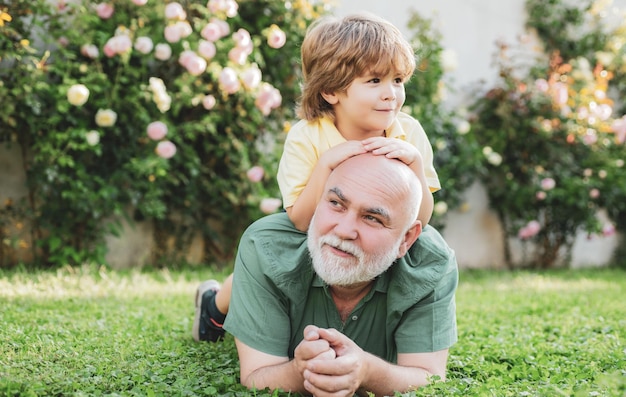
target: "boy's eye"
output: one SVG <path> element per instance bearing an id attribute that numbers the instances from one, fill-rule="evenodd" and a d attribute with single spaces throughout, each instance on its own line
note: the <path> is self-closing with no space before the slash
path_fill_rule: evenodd
<path id="1" fill-rule="evenodd" d="M 404 79 L 400 77 L 397 77 L 395 80 L 396 83 L 401 84 L 404 82 Z"/>
<path id="2" fill-rule="evenodd" d="M 379 83 L 380 81 L 380 79 L 378 78 L 373 78 L 369 81 L 373 83 Z"/>

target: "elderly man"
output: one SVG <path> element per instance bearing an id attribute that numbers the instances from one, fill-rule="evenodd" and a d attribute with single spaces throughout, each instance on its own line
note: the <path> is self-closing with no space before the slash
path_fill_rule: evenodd
<path id="1" fill-rule="evenodd" d="M 457 339 L 454 298 L 458 280 L 457 264 L 453 253 L 433 227 L 422 228 L 416 216 L 421 200 L 421 187 L 415 174 L 400 161 L 370 154 L 364 154 L 350 158 L 335 168 L 328 179 L 307 235 L 296 231 L 284 213 L 271 215 L 254 223 L 242 236 L 235 267 L 232 299 L 224 328 L 234 336 L 240 360 L 240 382 L 250 388 L 268 388 L 316 395 L 350 395 L 370 392 L 379 395 L 392 395 L 396 392 L 406 392 L 426 384 L 434 377 L 445 379 L 448 349 Z M 403 257 L 414 243 L 409 255 L 414 256 L 408 260 Z"/>

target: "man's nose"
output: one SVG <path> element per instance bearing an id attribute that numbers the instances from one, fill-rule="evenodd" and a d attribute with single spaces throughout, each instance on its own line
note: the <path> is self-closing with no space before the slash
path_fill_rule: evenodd
<path id="1" fill-rule="evenodd" d="M 337 219 L 334 231 L 337 237 L 346 240 L 354 240 L 358 237 L 357 224 L 357 220 L 355 215 L 349 214 L 344 214 Z"/>

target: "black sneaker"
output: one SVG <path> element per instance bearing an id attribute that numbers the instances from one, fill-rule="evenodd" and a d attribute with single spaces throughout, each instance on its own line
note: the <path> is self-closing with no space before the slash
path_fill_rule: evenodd
<path id="1" fill-rule="evenodd" d="M 202 303 L 206 300 L 213 299 L 219 290 L 220 286 L 219 282 L 215 280 L 207 280 L 199 285 L 196 292 L 195 299 L 195 313 L 192 331 L 193 339 L 197 342 L 203 341 L 214 342 L 224 338 L 225 332 L 222 328 L 222 324 L 218 324 L 215 320 L 210 317 L 207 310 L 202 308 Z"/>

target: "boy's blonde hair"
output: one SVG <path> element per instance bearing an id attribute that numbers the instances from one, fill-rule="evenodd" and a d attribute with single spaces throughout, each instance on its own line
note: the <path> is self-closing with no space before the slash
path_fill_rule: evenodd
<path id="1" fill-rule="evenodd" d="M 303 77 L 302 94 L 297 111 L 299 117 L 310 121 L 325 116 L 334 119 L 333 107 L 322 98 L 322 93 L 338 93 L 345 92 L 353 80 L 368 73 L 384 76 L 391 72 L 397 73 L 406 81 L 413 73 L 416 66 L 414 50 L 398 29 L 388 21 L 368 13 L 360 13 L 340 18 L 326 17 L 316 21 L 309 27 L 301 48 L 301 57 Z"/>

